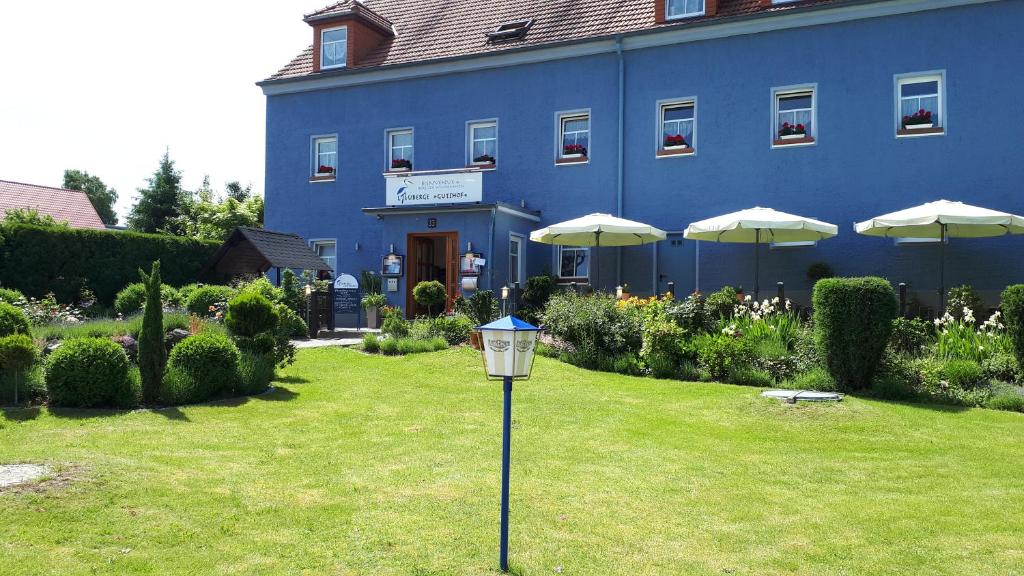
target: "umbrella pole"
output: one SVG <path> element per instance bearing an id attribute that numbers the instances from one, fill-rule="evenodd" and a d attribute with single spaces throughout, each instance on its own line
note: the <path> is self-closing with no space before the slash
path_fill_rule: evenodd
<path id="1" fill-rule="evenodd" d="M 595 233 L 596 239 L 596 243 L 595 252 L 592 264 L 594 268 L 594 291 L 595 293 L 600 290 L 600 272 L 599 259 L 600 241 L 601 231 L 599 230 Z"/>
<path id="2" fill-rule="evenodd" d="M 940 277 L 939 300 L 940 305 L 936 315 L 941 316 L 945 311 L 945 277 L 944 273 L 945 263 L 946 226 L 946 224 L 940 224 L 940 254 L 939 273 Z"/>
<path id="3" fill-rule="evenodd" d="M 755 242 L 755 267 L 754 290 L 754 300 L 759 302 L 759 255 L 760 229 L 756 229 Z"/>

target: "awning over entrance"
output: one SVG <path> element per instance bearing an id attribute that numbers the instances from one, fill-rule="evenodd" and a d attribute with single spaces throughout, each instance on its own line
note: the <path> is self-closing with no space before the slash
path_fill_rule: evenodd
<path id="1" fill-rule="evenodd" d="M 223 276 L 234 276 L 244 274 L 261 274 L 272 268 L 320 271 L 331 270 L 330 266 L 319 257 L 302 238 L 297 235 L 247 227 L 238 227 L 206 264 L 205 270 L 212 271 Z"/>

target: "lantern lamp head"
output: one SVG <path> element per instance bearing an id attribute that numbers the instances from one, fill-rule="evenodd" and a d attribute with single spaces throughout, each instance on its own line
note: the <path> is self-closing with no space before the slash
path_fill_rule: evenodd
<path id="1" fill-rule="evenodd" d="M 481 335 L 482 345 L 482 357 L 488 378 L 499 378 L 510 377 L 514 379 L 528 379 L 532 370 L 536 343 L 540 329 L 513 316 L 508 316 L 477 328 Z"/>
<path id="2" fill-rule="evenodd" d="M 506 285 L 502 287 L 501 292 L 501 297 L 503 300 L 507 300 L 509 296 L 509 287 Z"/>

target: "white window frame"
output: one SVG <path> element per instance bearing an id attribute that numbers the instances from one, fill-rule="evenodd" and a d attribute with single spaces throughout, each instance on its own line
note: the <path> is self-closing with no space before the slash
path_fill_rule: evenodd
<path id="1" fill-rule="evenodd" d="M 495 160 L 494 165 L 496 167 L 498 163 L 499 153 L 498 149 L 499 145 L 498 139 L 499 135 L 498 122 L 497 118 L 490 119 L 472 120 L 467 122 L 466 165 L 486 166 L 489 164 L 474 162 L 473 146 L 475 142 L 474 134 L 474 130 L 478 128 L 484 128 L 493 126 L 495 130 L 494 145 L 495 152 L 494 155 Z"/>
<path id="2" fill-rule="evenodd" d="M 913 138 L 931 136 L 943 136 L 947 132 L 946 103 L 946 74 L 945 70 L 930 71 L 898 74 L 894 75 L 894 133 L 897 138 Z M 941 132 L 899 134 L 902 127 L 902 102 L 901 89 L 902 85 L 930 81 L 938 81 L 937 93 L 939 122 L 937 127 L 942 128 Z"/>
<path id="3" fill-rule="evenodd" d="M 399 146 L 399 148 L 411 148 L 410 161 L 415 169 L 415 133 L 413 127 L 404 127 L 402 128 L 395 128 L 386 130 L 386 170 L 391 171 L 394 158 L 394 151 L 396 147 L 393 144 L 393 137 L 400 135 L 410 135 L 412 138 L 412 144 L 409 146 Z"/>
<path id="4" fill-rule="evenodd" d="M 347 65 L 348 47 L 348 37 L 347 26 L 339 26 L 337 27 L 327 28 L 320 30 L 320 52 L 319 56 L 320 62 L 320 69 L 324 70 L 342 68 Z M 331 42 L 330 44 L 338 44 L 340 43 L 344 45 L 344 56 L 341 64 L 325 65 L 325 46 L 324 37 L 326 33 L 339 30 L 344 30 L 345 34 L 344 40 Z"/>
<path id="5" fill-rule="evenodd" d="M 700 0 L 701 6 L 699 11 L 685 12 L 678 14 L 672 14 L 670 11 L 671 0 L 665 0 L 665 16 L 666 20 L 671 20 L 689 18 L 705 15 L 707 0 Z M 685 11 L 685 0 L 680 0 L 683 2 Z"/>
<path id="6" fill-rule="evenodd" d="M 574 282 L 578 283 L 589 284 L 590 280 L 590 272 L 594 264 L 591 257 L 592 254 L 589 247 L 565 246 L 556 246 L 555 255 L 557 275 L 558 280 L 563 283 Z M 583 251 L 587 253 L 587 276 L 562 276 L 561 261 L 562 263 L 562 254 L 564 250 Z"/>
<path id="7" fill-rule="evenodd" d="M 337 268 L 338 248 L 337 238 L 315 238 L 308 241 L 310 248 L 327 263 L 332 265 L 332 275 L 336 275 Z M 329 244 L 333 245 L 335 249 L 335 256 L 331 257 L 321 257 L 318 251 L 318 246 Z M 330 260 L 327 258 L 333 258 L 333 262 Z"/>
<path id="8" fill-rule="evenodd" d="M 587 153 L 579 162 L 560 164 L 555 163 L 561 166 L 577 164 L 588 164 L 592 157 L 593 143 L 593 128 L 591 112 L 589 108 L 574 110 L 557 112 L 555 115 L 555 142 L 556 160 L 562 159 L 577 158 L 577 156 L 566 156 L 563 149 L 564 135 L 564 126 L 567 121 L 583 119 L 587 119 Z"/>
<path id="9" fill-rule="evenodd" d="M 515 270 L 517 287 L 522 289 L 524 285 L 525 269 L 525 236 L 521 234 L 510 232 L 509 237 L 508 257 L 509 261 L 508 272 L 509 272 L 507 280 L 509 285 L 513 284 L 512 275 L 513 268 L 512 263 L 512 244 L 518 245 L 517 260 Z"/>
<path id="10" fill-rule="evenodd" d="M 697 97 L 690 97 L 688 98 L 681 98 L 661 100 L 656 102 L 656 127 L 655 131 L 656 145 L 655 149 L 657 158 L 688 157 L 696 154 L 697 127 Z M 687 144 L 695 151 L 681 154 L 658 155 L 656 152 L 670 150 L 678 150 L 678 147 L 674 147 L 668 148 L 664 146 L 664 135 L 663 131 L 664 123 L 664 115 L 665 109 L 680 106 L 690 106 L 693 110 L 693 127 L 691 141 Z"/>
<path id="11" fill-rule="evenodd" d="M 336 179 L 340 168 L 338 163 L 340 156 L 338 142 L 338 138 L 336 134 L 313 135 L 310 140 L 311 150 L 311 162 L 310 171 L 311 177 L 319 177 L 325 180 L 331 180 L 318 173 L 319 166 L 322 165 L 320 161 L 320 156 L 319 145 L 324 142 L 331 141 L 335 142 L 334 163 L 334 172 L 330 179 Z"/>
<path id="12" fill-rule="evenodd" d="M 778 149 L 794 147 L 814 146 L 818 143 L 820 133 L 818 123 L 817 83 L 772 88 L 771 93 L 771 138 L 770 142 L 773 149 Z M 781 126 L 778 119 L 779 115 L 779 103 L 780 99 L 809 92 L 811 96 L 811 132 L 808 136 L 812 138 L 812 142 L 802 142 L 786 144 L 774 144 L 780 138 L 778 133 Z"/>

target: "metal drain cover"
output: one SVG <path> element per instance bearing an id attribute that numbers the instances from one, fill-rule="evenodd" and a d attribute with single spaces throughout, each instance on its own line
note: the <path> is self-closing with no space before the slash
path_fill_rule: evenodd
<path id="1" fill-rule="evenodd" d="M 798 401 L 813 401 L 817 402 L 830 401 L 838 401 L 842 400 L 842 395 L 834 392 L 825 392 L 802 390 L 767 390 L 761 393 L 763 397 L 774 398 L 787 403 L 794 403 Z"/>

